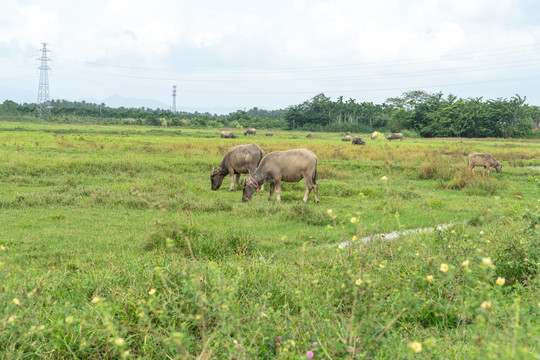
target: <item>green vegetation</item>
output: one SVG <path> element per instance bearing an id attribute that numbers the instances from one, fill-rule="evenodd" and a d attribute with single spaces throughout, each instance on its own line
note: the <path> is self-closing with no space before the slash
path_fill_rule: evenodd
<path id="1" fill-rule="evenodd" d="M 0 303 L 0 358 L 93 359 L 103 358 L 204 359 L 389 359 L 537 359 L 540 355 L 540 305 L 539 301 L 540 141 L 513 139 L 433 139 L 407 138 L 402 142 L 366 139 L 366 146 L 353 146 L 334 133 L 317 133 L 316 139 L 306 139 L 306 132 L 273 131 L 275 135 L 219 139 L 219 130 L 131 126 L 61 125 L 0 122 Z M 231 146 L 254 141 L 267 152 L 306 146 L 318 155 L 319 204 L 303 203 L 304 182 L 283 185 L 282 203 L 268 202 L 266 194 L 242 204 L 240 191 L 210 190 L 210 172 Z M 471 174 L 466 171 L 466 154 L 475 151 L 492 153 L 503 165 L 502 173 Z M 363 242 L 370 235 L 437 226 L 446 223 L 446 228 L 387 239 L 376 237 Z"/>
<path id="2" fill-rule="evenodd" d="M 191 113 L 174 113 L 168 110 L 140 108 L 110 108 L 103 104 L 95 104 L 62 100 L 54 100 L 50 102 L 50 117 L 39 118 L 41 122 L 64 123 L 142 125 L 191 128 L 225 128 L 238 129 L 254 127 L 258 129 L 281 129 L 315 131 L 368 133 L 374 130 L 404 133 L 408 137 L 454 137 L 477 138 L 495 137 L 514 138 L 540 138 L 540 107 L 527 104 L 525 98 L 517 95 L 509 99 L 484 100 L 480 98 L 459 99 L 454 95 L 450 94 L 445 98 L 442 93 L 431 94 L 424 91 L 408 91 L 399 97 L 387 99 L 384 104 L 374 104 L 370 102 L 358 102 L 354 99 L 344 100 L 342 95 L 334 101 L 323 94 L 319 94 L 301 104 L 289 106 L 286 110 L 266 110 L 254 108 L 247 111 L 239 110 L 226 115 Z M 7 99 L 0 107 L 0 115 L 18 121 L 37 122 L 33 115 L 36 110 L 36 104 L 18 104 Z"/>

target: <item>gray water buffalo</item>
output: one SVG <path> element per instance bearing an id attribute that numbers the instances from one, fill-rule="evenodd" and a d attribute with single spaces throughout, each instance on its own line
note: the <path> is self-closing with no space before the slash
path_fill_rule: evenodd
<path id="1" fill-rule="evenodd" d="M 403 134 L 401 133 L 394 133 L 386 137 L 386 139 L 389 141 L 396 140 L 400 139 L 399 140 L 403 141 Z"/>
<path id="2" fill-rule="evenodd" d="M 240 145 L 232 147 L 225 155 L 221 163 L 217 168 L 213 168 L 211 174 L 211 190 L 217 190 L 221 185 L 225 176 L 230 174 L 230 184 L 229 191 L 232 191 L 239 186 L 239 182 L 240 174 L 254 173 L 264 155 L 264 152 L 261 148 L 254 144 L 250 144 L 246 145 Z"/>
<path id="3" fill-rule="evenodd" d="M 268 136 L 272 136 L 275 134 L 272 132 L 268 132 L 264 135 Z"/>
<path id="4" fill-rule="evenodd" d="M 252 128 L 251 129 L 247 129 L 244 134 L 244 136 L 249 135 L 256 135 L 256 129 Z"/>
<path id="5" fill-rule="evenodd" d="M 220 135 L 221 138 L 236 138 L 236 135 L 229 131 L 222 131 Z"/>
<path id="6" fill-rule="evenodd" d="M 347 141 L 347 142 L 352 140 L 352 137 L 350 135 L 346 135 L 340 140 L 343 141 Z"/>
<path id="7" fill-rule="evenodd" d="M 314 133 L 310 133 L 305 137 L 312 139 L 316 137 L 316 134 Z"/>
<path id="8" fill-rule="evenodd" d="M 362 138 L 355 136 L 352 140 L 352 145 L 364 145 L 366 144 L 364 140 Z"/>
<path id="9" fill-rule="evenodd" d="M 270 183 L 270 191 L 268 200 L 271 200 L 275 189 L 278 203 L 281 199 L 281 182 L 299 182 L 303 177 L 306 188 L 303 203 L 306 203 L 311 190 L 314 190 L 315 202 L 319 203 L 318 194 L 317 171 L 317 156 L 311 151 L 307 149 L 294 149 L 292 150 L 272 152 L 264 157 L 256 171 L 247 179 L 243 183 L 243 194 L 242 201 L 246 202 L 250 200 L 256 191 L 266 182 Z"/>
<path id="10" fill-rule="evenodd" d="M 474 167 L 479 166 L 484 167 L 483 172 L 484 174 L 486 170 L 489 175 L 490 171 L 490 167 L 494 167 L 499 174 L 502 170 L 502 164 L 496 160 L 490 153 L 477 153 L 475 152 L 468 155 L 468 169 L 473 172 Z"/>

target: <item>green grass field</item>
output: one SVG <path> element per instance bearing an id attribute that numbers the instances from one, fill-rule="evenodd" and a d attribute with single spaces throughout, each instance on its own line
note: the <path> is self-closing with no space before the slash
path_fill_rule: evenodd
<path id="1" fill-rule="evenodd" d="M 37 124 L 0 122 L 0 300 L 5 306 L 0 309 L 0 358 L 83 359 L 115 358 L 196 359 L 404 359 L 540 359 L 539 223 L 540 219 L 540 141 L 508 139 L 406 139 L 402 142 L 372 141 L 365 133 L 366 147 L 340 141 L 342 134 L 318 133 L 316 139 L 306 139 L 306 133 L 273 131 L 276 135 L 219 139 L 220 130 Z M 256 143 L 267 152 L 306 147 L 318 155 L 319 204 L 313 203 L 313 193 L 303 205 L 304 182 L 283 185 L 282 203 L 268 202 L 266 193 L 242 204 L 242 190 L 228 192 L 229 177 L 218 191 L 210 191 L 210 172 L 232 145 Z M 491 152 L 503 165 L 502 172 L 483 176 L 466 172 L 468 152 Z M 442 225 L 448 228 L 386 240 L 377 238 L 365 243 L 360 240 L 370 235 Z"/>

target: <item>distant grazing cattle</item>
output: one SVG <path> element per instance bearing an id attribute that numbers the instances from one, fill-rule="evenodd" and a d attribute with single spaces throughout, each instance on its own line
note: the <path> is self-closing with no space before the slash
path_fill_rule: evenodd
<path id="1" fill-rule="evenodd" d="M 252 129 L 247 129 L 244 134 L 244 136 L 249 135 L 256 135 L 256 129 L 250 128 Z"/>
<path id="2" fill-rule="evenodd" d="M 351 135 L 351 132 L 346 132 L 345 135 Z"/>
<path id="3" fill-rule="evenodd" d="M 474 152 L 474 153 L 469 154 L 468 161 L 468 170 L 473 171 L 474 167 L 479 166 L 485 167 L 483 168 L 483 175 L 487 169 L 488 175 L 491 169 L 489 168 L 494 167 L 499 174 L 502 170 L 502 164 L 496 160 L 490 153 L 478 153 Z"/>
<path id="4" fill-rule="evenodd" d="M 352 145 L 364 145 L 366 144 L 364 140 L 359 137 L 355 136 L 352 140 Z"/>
<path id="5" fill-rule="evenodd" d="M 306 136 L 311 139 L 316 137 L 316 134 L 314 133 L 310 133 Z"/>
<path id="6" fill-rule="evenodd" d="M 343 141 L 347 141 L 347 142 L 352 140 L 352 137 L 350 135 L 346 135 L 340 140 Z"/>
<path id="7" fill-rule="evenodd" d="M 266 136 L 272 136 L 275 134 L 273 132 L 270 132 L 266 133 Z"/>
<path id="8" fill-rule="evenodd" d="M 400 139 L 399 140 L 403 141 L 403 134 L 401 133 L 394 133 L 390 135 L 385 138 L 389 141 L 396 140 Z"/>
<path id="9" fill-rule="evenodd" d="M 227 131 L 222 131 L 220 137 L 223 138 L 236 138 L 236 135 L 231 132 Z"/>
<path id="10" fill-rule="evenodd" d="M 238 187 L 240 175 L 241 174 L 253 173 L 256 169 L 264 155 L 264 152 L 261 148 L 254 144 L 250 144 L 246 145 L 240 145 L 232 147 L 225 155 L 221 163 L 217 168 L 213 168 L 211 174 L 211 186 L 212 190 L 216 190 L 220 187 L 225 176 L 230 174 L 230 184 L 229 191 L 231 191 Z"/>
<path id="11" fill-rule="evenodd" d="M 281 182 L 299 182 L 303 177 L 306 188 L 303 203 L 306 203 L 309 195 L 313 189 L 315 197 L 315 203 L 319 202 L 318 195 L 317 172 L 317 156 L 311 151 L 307 149 L 293 149 L 295 150 L 279 151 L 273 152 L 265 156 L 254 173 L 247 179 L 243 183 L 243 194 L 242 201 L 245 202 L 249 201 L 257 190 L 266 182 L 270 183 L 270 191 L 268 199 L 270 201 L 275 189 L 277 201 L 281 201 Z"/>

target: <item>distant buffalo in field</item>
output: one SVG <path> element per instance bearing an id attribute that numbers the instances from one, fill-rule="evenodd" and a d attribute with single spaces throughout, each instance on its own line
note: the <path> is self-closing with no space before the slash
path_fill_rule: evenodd
<path id="1" fill-rule="evenodd" d="M 319 202 L 318 195 L 317 172 L 317 156 L 311 151 L 307 149 L 293 149 L 295 150 L 280 151 L 272 152 L 264 157 L 255 172 L 252 173 L 250 177 L 243 182 L 243 194 L 242 201 L 246 202 L 250 200 L 256 191 L 266 182 L 270 183 L 270 191 L 268 199 L 270 201 L 275 189 L 278 203 L 281 199 L 281 182 L 297 182 L 304 178 L 306 189 L 302 203 L 306 203 L 309 195 L 313 189 L 315 197 L 315 203 Z"/>
<path id="2" fill-rule="evenodd" d="M 272 136 L 275 134 L 272 132 L 268 132 L 264 135 L 268 136 Z"/>
<path id="3" fill-rule="evenodd" d="M 227 131 L 222 131 L 220 135 L 221 138 L 236 138 L 236 135 L 231 132 Z"/>
<path id="4" fill-rule="evenodd" d="M 401 133 L 394 133 L 390 135 L 385 138 L 389 141 L 396 140 L 400 139 L 399 140 L 403 141 L 403 134 Z"/>
<path id="5" fill-rule="evenodd" d="M 314 133 L 310 133 L 307 135 L 307 139 L 308 138 L 312 139 L 316 137 L 316 134 Z"/>
<path id="6" fill-rule="evenodd" d="M 264 155 L 264 151 L 261 148 L 254 144 L 249 144 L 247 145 L 240 145 L 232 147 L 225 155 L 221 163 L 217 168 L 213 168 L 211 174 L 211 186 L 212 190 L 216 190 L 220 187 L 225 176 L 230 174 L 230 184 L 229 191 L 231 191 L 238 187 L 239 183 L 240 174 L 254 173 Z"/>
<path id="7" fill-rule="evenodd" d="M 256 129 L 252 128 L 251 129 L 247 129 L 244 134 L 244 136 L 249 135 L 256 135 Z"/>
<path id="8" fill-rule="evenodd" d="M 355 136 L 352 140 L 352 145 L 363 145 L 367 144 L 365 142 L 362 138 Z"/>
<path id="9" fill-rule="evenodd" d="M 483 168 L 483 175 L 487 169 L 489 175 L 491 166 L 496 169 L 497 173 L 500 173 L 502 170 L 502 164 L 496 160 L 490 153 L 477 153 L 475 152 L 468 155 L 468 169 L 473 172 L 474 167 L 479 166 L 485 167 Z"/>
<path id="10" fill-rule="evenodd" d="M 340 140 L 343 141 L 347 141 L 347 142 L 352 140 L 352 137 L 350 135 L 346 135 Z"/>

